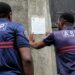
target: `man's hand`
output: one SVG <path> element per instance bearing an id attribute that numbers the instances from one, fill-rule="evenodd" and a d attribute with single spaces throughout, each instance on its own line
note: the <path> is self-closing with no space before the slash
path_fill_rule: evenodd
<path id="1" fill-rule="evenodd" d="M 44 47 L 45 45 L 46 44 L 42 41 L 36 42 L 33 37 L 34 37 L 34 34 L 32 33 L 33 34 L 29 34 L 29 42 L 31 46 L 32 47 L 36 49 L 39 49 Z"/>
<path id="2" fill-rule="evenodd" d="M 29 35 L 29 42 L 34 42 L 35 41 L 33 37 L 35 36 L 33 35 L 35 34 L 31 33 Z"/>

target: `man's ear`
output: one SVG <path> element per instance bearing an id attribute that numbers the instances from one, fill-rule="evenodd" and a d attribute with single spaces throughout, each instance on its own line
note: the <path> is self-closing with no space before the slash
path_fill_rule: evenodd
<path id="1" fill-rule="evenodd" d="M 9 21 L 12 21 L 12 12 L 10 12 L 8 16 Z"/>
<path id="2" fill-rule="evenodd" d="M 66 22 L 66 20 L 62 19 L 61 21 L 61 25 L 64 26 Z"/>

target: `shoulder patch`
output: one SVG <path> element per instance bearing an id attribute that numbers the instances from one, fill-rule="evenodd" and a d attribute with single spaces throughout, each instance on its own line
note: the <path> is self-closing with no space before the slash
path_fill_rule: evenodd
<path id="1" fill-rule="evenodd" d="M 66 37 L 74 37 L 75 35 L 73 31 L 63 31 L 63 36 Z"/>
<path id="2" fill-rule="evenodd" d="M 0 31 L 5 31 L 7 26 L 7 23 L 1 23 L 0 26 Z"/>

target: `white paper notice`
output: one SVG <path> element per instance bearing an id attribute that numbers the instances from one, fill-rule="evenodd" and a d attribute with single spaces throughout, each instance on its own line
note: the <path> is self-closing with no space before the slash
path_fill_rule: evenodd
<path id="1" fill-rule="evenodd" d="M 45 29 L 45 18 L 33 17 L 31 19 L 31 29 L 32 27 L 31 31 L 32 29 L 32 33 L 37 34 L 45 34 L 46 30 Z"/>

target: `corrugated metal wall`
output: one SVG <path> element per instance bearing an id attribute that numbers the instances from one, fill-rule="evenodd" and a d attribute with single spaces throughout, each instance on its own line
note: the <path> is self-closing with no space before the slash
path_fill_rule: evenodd
<path id="1" fill-rule="evenodd" d="M 49 0 L 50 2 L 51 13 L 52 21 L 53 26 L 52 24 L 53 28 L 57 27 L 55 25 L 55 24 L 58 17 L 61 13 L 65 12 L 69 12 L 75 15 L 75 0 Z M 55 29 L 54 28 L 54 30 L 55 30 Z"/>

